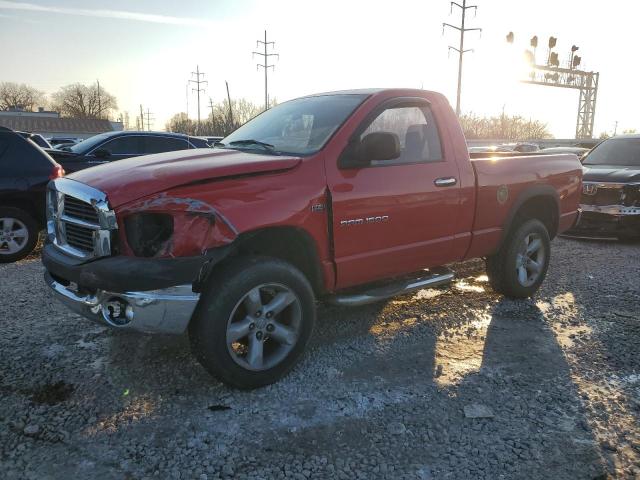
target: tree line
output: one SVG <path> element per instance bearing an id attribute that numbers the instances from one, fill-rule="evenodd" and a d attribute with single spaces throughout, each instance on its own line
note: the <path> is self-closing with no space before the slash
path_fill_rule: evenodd
<path id="1" fill-rule="evenodd" d="M 58 111 L 63 117 L 109 119 L 117 109 L 117 101 L 115 97 L 97 84 L 87 85 L 76 83 L 65 86 L 48 96 L 43 92 L 29 85 L 10 82 L 0 82 L 0 110 L 13 110 L 34 111 L 39 107 L 43 107 Z"/>
<path id="2" fill-rule="evenodd" d="M 462 115 L 459 119 L 465 135 L 466 139 L 501 139 L 511 141 L 521 141 L 539 139 L 553 138 L 545 123 L 535 120 L 527 119 L 519 115 L 510 116 L 503 113 L 497 116 L 484 117 L 471 113 Z"/>

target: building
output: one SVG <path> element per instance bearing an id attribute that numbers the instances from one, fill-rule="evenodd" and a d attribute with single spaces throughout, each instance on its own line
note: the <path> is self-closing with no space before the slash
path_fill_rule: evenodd
<path id="1" fill-rule="evenodd" d="M 46 138 L 58 137 L 71 138 L 82 140 L 100 133 L 123 130 L 123 124 L 119 122 L 113 122 L 104 119 L 70 118 L 61 117 L 58 112 L 49 111 L 39 108 L 37 112 L 14 109 L 0 112 L 0 126 L 16 130 L 37 133 Z"/>

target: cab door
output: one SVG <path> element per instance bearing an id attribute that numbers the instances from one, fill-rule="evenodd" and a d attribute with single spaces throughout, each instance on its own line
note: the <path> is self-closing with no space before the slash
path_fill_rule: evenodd
<path id="1" fill-rule="evenodd" d="M 345 168 L 340 160 L 327 158 L 327 179 L 332 201 L 334 252 L 337 276 L 337 289 L 375 280 L 413 272 L 431 266 L 441 265 L 453 260 L 452 243 L 459 206 L 460 191 L 457 166 L 441 138 L 431 107 L 425 98 L 387 100 L 372 112 L 355 131 L 349 145 L 359 142 L 369 134 L 377 132 L 390 132 L 396 135 L 400 146 L 400 157 L 389 160 L 374 160 L 366 166 Z"/>

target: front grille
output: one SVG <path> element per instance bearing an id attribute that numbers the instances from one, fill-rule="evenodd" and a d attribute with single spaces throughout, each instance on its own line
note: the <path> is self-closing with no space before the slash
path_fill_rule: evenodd
<path id="1" fill-rule="evenodd" d="M 79 250 L 92 253 L 94 249 L 94 239 L 93 234 L 94 230 L 86 227 L 76 225 L 68 222 L 64 222 L 65 237 L 68 245 Z"/>
<path id="2" fill-rule="evenodd" d="M 622 205 L 622 188 L 618 187 L 604 187 L 601 185 L 597 185 L 595 194 L 589 195 L 583 192 L 581 203 L 587 205 L 601 206 L 618 205 Z"/>
<path id="3" fill-rule="evenodd" d="M 99 225 L 98 214 L 93 206 L 80 200 L 68 195 L 64 195 L 64 211 L 65 215 L 83 220 L 94 224 Z"/>
<path id="4" fill-rule="evenodd" d="M 71 256 L 86 260 L 110 255 L 114 232 L 117 228 L 115 213 L 109 208 L 107 199 L 104 193 L 82 183 L 61 177 L 49 183 L 47 197 L 47 227 L 48 239 L 58 248 Z"/>

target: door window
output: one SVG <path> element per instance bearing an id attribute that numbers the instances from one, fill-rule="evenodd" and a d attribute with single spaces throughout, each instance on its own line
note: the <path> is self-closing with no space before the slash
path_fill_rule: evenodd
<path id="1" fill-rule="evenodd" d="M 143 146 L 143 150 L 145 154 L 149 154 L 166 152 L 187 149 L 188 147 L 186 140 L 178 138 L 146 136 L 142 138 Z"/>
<path id="2" fill-rule="evenodd" d="M 139 137 L 135 136 L 123 136 L 109 141 L 97 148 L 107 150 L 113 155 L 137 155 L 141 153 L 139 145 Z"/>
<path id="3" fill-rule="evenodd" d="M 402 106 L 386 109 L 374 119 L 360 136 L 360 141 L 368 134 L 376 132 L 390 132 L 398 136 L 400 147 L 400 155 L 397 159 L 385 160 L 374 160 L 370 165 L 379 166 L 426 162 L 435 162 L 443 160 L 440 140 L 436 124 L 430 108 L 426 106 Z"/>

